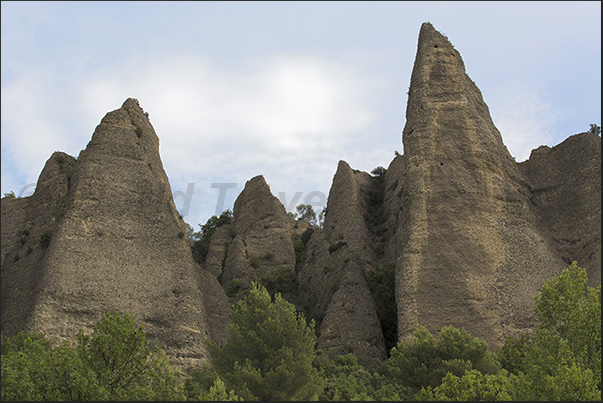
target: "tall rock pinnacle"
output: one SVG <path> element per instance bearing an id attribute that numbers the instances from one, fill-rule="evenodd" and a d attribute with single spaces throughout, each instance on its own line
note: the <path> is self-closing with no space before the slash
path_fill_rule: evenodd
<path id="1" fill-rule="evenodd" d="M 425 325 L 434 334 L 447 324 L 462 327 L 496 347 L 500 345 L 504 337 L 528 329 L 531 325 L 533 297 L 543 281 L 561 270 L 564 264 L 555 254 L 550 241 L 536 231 L 534 208 L 530 200 L 528 184 L 504 145 L 500 134 L 493 123 L 479 89 L 467 75 L 460 54 L 444 36 L 435 30 L 431 24 L 425 23 L 421 27 L 416 58 L 412 74 L 403 139 L 405 154 L 405 185 L 401 196 L 406 209 L 401 214 L 401 221 L 406 229 L 400 239 L 397 273 L 398 338 L 407 338 L 418 325 Z"/>
<path id="2" fill-rule="evenodd" d="M 97 127 L 86 149 L 81 152 L 74 167 L 63 211 L 52 227 L 52 235 L 38 270 L 38 288 L 32 291 L 35 304 L 28 318 L 22 318 L 28 324 L 25 330 L 41 332 L 54 342 L 72 338 L 79 329 L 89 329 L 107 312 L 129 313 L 144 325 L 146 334 L 152 339 L 157 339 L 175 365 L 185 370 L 202 365 L 208 358 L 203 341 L 209 338 L 220 341 L 230 314 L 230 307 L 226 296 L 214 277 L 203 271 L 193 262 L 186 235 L 186 228 L 175 207 L 170 186 L 159 156 L 159 140 L 146 116 L 135 100 L 127 99 L 121 108 L 107 114 Z"/>

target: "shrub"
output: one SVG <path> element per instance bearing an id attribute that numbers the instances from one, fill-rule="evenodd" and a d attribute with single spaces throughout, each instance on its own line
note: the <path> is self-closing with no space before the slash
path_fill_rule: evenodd
<path id="1" fill-rule="evenodd" d="M 379 166 L 375 168 L 371 171 L 372 176 L 380 177 L 383 175 L 387 172 L 387 169 L 382 166 Z"/>

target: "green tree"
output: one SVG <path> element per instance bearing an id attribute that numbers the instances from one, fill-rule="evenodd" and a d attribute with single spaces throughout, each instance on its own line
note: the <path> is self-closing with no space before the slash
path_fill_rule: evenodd
<path id="1" fill-rule="evenodd" d="M 240 401 L 244 400 L 239 397 L 231 390 L 227 391 L 225 383 L 218 377 L 217 377 L 207 393 L 201 392 L 198 397 L 198 401 Z"/>
<path id="2" fill-rule="evenodd" d="M 0 376 L 2 400 L 53 400 L 47 392 L 48 380 L 50 373 L 48 368 L 52 351 L 51 344 L 40 334 L 30 334 L 21 332 L 11 338 L 1 335 L 1 372 Z"/>
<path id="3" fill-rule="evenodd" d="M 314 332 L 314 323 L 307 324 L 303 314 L 298 314 L 293 305 L 285 300 L 277 293 L 273 301 L 266 289 L 253 281 L 251 289 L 235 304 L 231 321 L 228 326 L 226 343 L 222 346 L 208 341 L 208 348 L 211 356 L 212 366 L 219 376 L 225 382 L 228 389 L 232 389 L 237 395 L 246 400 L 279 400 L 298 399 L 308 400 L 316 395 L 320 384 L 316 369 L 312 365 L 315 355 L 316 336 Z"/>
<path id="4" fill-rule="evenodd" d="M 597 386 L 597 382 L 592 371 L 581 367 L 575 360 L 566 342 L 557 336 L 544 341 L 537 335 L 534 352 L 526 357 L 526 372 L 519 371 L 518 375 L 509 376 L 511 386 L 509 390 L 513 400 L 532 401 L 538 400 L 559 401 L 592 401 L 601 399 L 601 392 Z"/>
<path id="5" fill-rule="evenodd" d="M 535 312 L 538 319 L 536 331 L 542 333 L 544 341 L 546 332 L 551 336 L 558 336 L 565 340 L 574 357 L 582 367 L 591 369 L 600 382 L 601 372 L 601 285 L 596 288 L 586 286 L 587 278 L 586 270 L 577 266 L 577 262 L 573 261 L 571 265 L 563 270 L 560 276 L 554 278 L 544 283 L 542 290 L 535 296 Z"/>
<path id="6" fill-rule="evenodd" d="M 444 377 L 449 372 L 458 377 L 462 376 L 466 370 L 476 369 L 484 374 L 495 374 L 499 371 L 500 367 L 493 354 L 491 354 L 485 341 L 478 338 L 472 338 L 467 331 L 451 326 L 443 328 L 440 333 L 440 337 L 437 342 L 425 327 L 419 327 L 414 333 L 412 341 L 401 341 L 391 350 L 390 357 L 375 370 L 398 387 L 399 393 L 403 398 L 412 399 L 421 389 L 430 386 L 434 388 L 440 385 Z"/>
<path id="7" fill-rule="evenodd" d="M 194 229 L 189 223 L 185 223 L 186 225 L 187 235 L 189 242 L 189 246 L 190 244 L 191 248 L 195 241 L 199 240 L 199 233 L 194 231 Z"/>
<path id="8" fill-rule="evenodd" d="M 504 345 L 496 352 L 496 356 L 503 369 L 507 370 L 509 373 L 517 375 L 521 372 L 526 372 L 529 366 L 527 359 L 530 356 L 534 354 L 535 345 L 530 334 L 525 333 L 517 337 L 508 337 L 505 341 Z"/>
<path id="9" fill-rule="evenodd" d="M 212 236 L 218 228 L 231 222 L 233 217 L 233 214 L 231 210 L 225 210 L 218 216 L 211 216 L 204 225 L 199 224 L 200 231 L 188 236 L 193 240 L 191 247 L 191 252 L 195 261 L 200 264 L 203 265 L 208 252 Z"/>
<path id="10" fill-rule="evenodd" d="M 218 377 L 217 373 L 211 369 L 209 365 L 206 365 L 201 368 L 195 368 L 192 372 L 190 376 L 186 378 L 184 384 L 187 400 L 198 400 L 201 393 L 205 394 L 209 393 L 210 388 L 213 386 L 215 381 Z"/>
<path id="11" fill-rule="evenodd" d="M 280 267 L 263 273 L 260 278 L 260 282 L 267 290 L 272 297 L 277 293 L 280 293 L 283 298 L 287 299 L 290 303 L 295 303 L 295 298 L 297 294 L 297 285 L 295 272 L 286 267 Z"/>
<path id="12" fill-rule="evenodd" d="M 601 327 L 600 284 L 597 288 L 585 287 L 587 279 L 586 271 L 573 262 L 570 266 L 564 269 L 561 274 L 544 283 L 542 289 L 535 297 L 535 312 L 537 319 L 533 334 L 505 340 L 505 344 L 497 354 L 502 365 L 515 375 L 511 379 L 514 400 L 600 400 L 601 364 Z"/>
<path id="13" fill-rule="evenodd" d="M 308 204 L 301 204 L 295 207 L 298 215 L 298 219 L 308 222 L 310 225 L 315 226 L 317 225 L 317 217 L 312 205 Z"/>
<path id="14" fill-rule="evenodd" d="M 512 400 L 509 391 L 511 387 L 506 371 L 502 370 L 498 375 L 484 375 L 480 372 L 476 370 L 468 370 L 460 377 L 454 375 L 449 371 L 443 379 L 441 385 L 434 388 L 430 386 L 421 390 L 417 395 L 417 400 L 442 401 L 507 401 Z"/>
<path id="15" fill-rule="evenodd" d="M 74 401 L 97 400 L 181 400 L 185 398 L 180 373 L 171 368 L 167 361 L 165 354 L 155 343 L 148 342 L 142 328 L 137 326 L 132 318 L 116 314 L 108 314 L 95 325 L 91 336 L 85 336 L 81 330 L 77 336 L 77 343 L 74 348 L 67 341 L 53 349 L 50 343 L 42 335 L 21 333 L 12 338 L 2 337 L 2 400 L 70 400 Z"/>
<path id="16" fill-rule="evenodd" d="M 599 125 L 595 124 L 590 124 L 590 127 L 589 132 L 592 133 L 599 135 L 601 134 L 601 128 Z"/>
<path id="17" fill-rule="evenodd" d="M 391 384 L 385 383 L 382 376 L 373 371 L 367 369 L 359 363 L 357 357 L 352 353 L 341 355 L 331 358 L 326 354 L 319 352 L 314 364 L 319 370 L 322 378 L 324 378 L 324 388 L 319 396 L 319 400 L 324 401 L 351 401 L 355 400 L 372 401 L 396 401 L 401 399 Z"/>
<path id="18" fill-rule="evenodd" d="M 99 384 L 106 392 L 107 398 L 111 400 L 178 400 L 185 397 L 180 373 L 170 366 L 164 351 L 158 345 L 156 340 L 152 342 L 147 339 L 142 326 L 138 326 L 133 318 L 129 314 L 121 315 L 117 313 L 108 313 L 94 326 L 92 336 L 85 335 L 81 329 L 77 336 L 78 345 L 77 349 L 79 354 L 88 364 L 94 373 Z"/>
<path id="19" fill-rule="evenodd" d="M 384 175 L 387 171 L 387 169 L 382 166 L 378 166 L 371 171 L 371 173 L 373 176 L 380 177 Z"/>
<path id="20" fill-rule="evenodd" d="M 397 308 L 395 300 L 395 262 L 388 262 L 380 266 L 376 269 L 367 273 L 367 279 L 377 306 L 378 317 L 381 325 L 385 340 L 386 349 L 389 351 L 397 344 Z"/>

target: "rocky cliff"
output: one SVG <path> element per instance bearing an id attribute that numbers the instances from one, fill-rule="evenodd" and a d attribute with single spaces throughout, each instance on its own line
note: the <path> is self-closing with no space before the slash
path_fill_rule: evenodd
<path id="1" fill-rule="evenodd" d="M 159 340 L 174 364 L 186 370 L 199 365 L 207 360 L 204 339 L 222 340 L 230 309 L 228 301 L 217 281 L 193 262 L 186 237 L 185 224 L 179 216 L 174 204 L 170 187 L 159 156 L 159 140 L 145 115 L 134 99 L 127 99 L 121 108 L 107 114 L 97 127 L 86 149 L 81 152 L 76 161 L 71 157 L 55 153 L 48 162 L 41 176 L 35 193 L 29 199 L 2 201 L 2 255 L 9 253 L 2 266 L 2 333 L 10 335 L 20 330 L 45 333 L 51 341 L 57 343 L 64 339 L 72 339 L 80 328 L 88 329 L 107 312 L 130 313 L 142 323 L 149 338 Z M 11 256 L 32 244 L 33 253 L 21 264 Z M 29 231 L 23 246 L 14 245 L 14 231 Z M 45 230 L 48 242 L 36 244 L 36 235 Z M 27 266 L 27 278 L 18 272 L 19 266 Z M 31 216 L 38 211 L 43 211 L 43 221 Z M 4 234 L 4 224 L 8 222 L 11 233 Z M 26 299 L 26 310 L 18 303 Z"/>
<path id="2" fill-rule="evenodd" d="M 531 200 L 530 185 L 507 150 L 477 87 L 467 75 L 460 55 L 447 39 L 427 23 L 421 27 L 415 64 L 412 74 L 406 114 L 407 120 L 403 133 L 404 154 L 404 186 L 400 195 L 402 208 L 399 214 L 396 248 L 396 298 L 398 309 L 398 330 L 400 338 L 410 337 L 417 325 L 425 325 L 433 334 L 447 324 L 463 327 L 475 336 L 483 338 L 493 347 L 501 346 L 504 337 L 530 329 L 533 297 L 544 280 L 560 272 L 564 263 L 555 250 L 550 238 L 539 231 L 536 224 L 538 212 Z"/>
<path id="3" fill-rule="evenodd" d="M 370 174 L 353 169 L 344 161 L 339 162 L 330 189 L 324 225 L 319 227 L 291 218 L 261 175 L 250 179 L 234 204 L 232 222 L 216 229 L 202 267 L 193 262 L 187 241 L 185 225 L 174 206 L 170 186 L 159 156 L 157 136 L 137 101 L 128 98 L 121 108 L 106 115 L 77 159 L 60 152 L 52 155 L 41 174 L 34 195 L 20 199 L 2 198 L 2 334 L 11 335 L 20 330 L 44 332 L 54 342 L 73 337 L 78 328 L 88 328 L 108 310 L 133 313 L 144 325 L 150 337 L 158 339 L 174 363 L 187 370 L 207 360 L 203 340 L 223 341 L 231 306 L 255 280 L 269 284 L 274 291 L 281 291 L 317 324 L 318 347 L 332 354 L 354 352 L 365 366 L 374 366 L 386 358 L 388 349 L 422 325 L 436 335 L 444 325 L 461 326 L 496 349 L 506 337 L 528 331 L 532 325 L 534 296 L 544 281 L 557 274 L 573 260 L 588 270 L 590 286 L 600 284 L 601 250 L 601 137 L 590 133 L 576 134 L 555 147 L 539 147 L 527 161 L 517 164 L 507 150 L 479 90 L 466 73 L 459 51 L 427 22 L 421 28 L 411 80 L 403 136 L 405 155 L 397 155 L 386 170 Z"/>

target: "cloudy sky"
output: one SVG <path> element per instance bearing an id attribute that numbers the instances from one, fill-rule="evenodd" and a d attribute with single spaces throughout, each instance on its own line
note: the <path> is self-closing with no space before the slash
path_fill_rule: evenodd
<path id="1" fill-rule="evenodd" d="M 118 109 L 128 97 L 138 98 L 160 138 L 160 152 L 179 209 L 196 229 L 214 213 L 230 208 L 247 181 L 260 173 L 290 212 L 297 204 L 312 202 L 320 212 L 339 160 L 346 160 L 353 168 L 369 172 L 377 166 L 388 167 L 396 151 L 403 153 L 401 133 L 404 126 L 407 94 L 421 23 L 428 21 L 447 36 L 463 57 L 467 72 L 480 89 L 511 154 L 518 162 L 528 158 L 531 150 L 541 145 L 554 146 L 573 134 L 589 130 L 589 123 L 601 124 L 601 1 L 505 2 L 390 2 L 176 2 L 41 2 L 1 1 L 1 191 L 29 196 L 46 160 L 58 149 L 76 157 L 86 146 L 96 126 L 107 112 Z M 218 201 L 221 190 L 226 193 L 222 206 Z"/>

